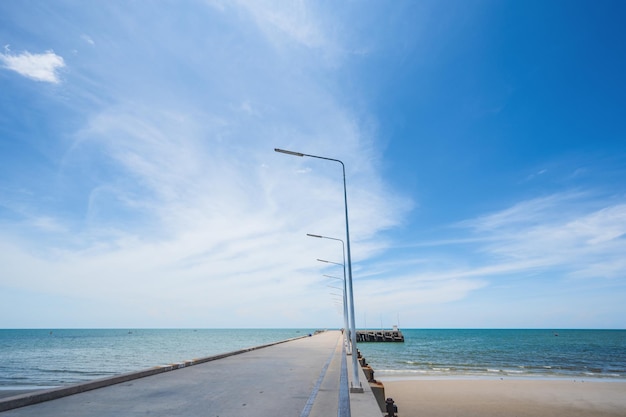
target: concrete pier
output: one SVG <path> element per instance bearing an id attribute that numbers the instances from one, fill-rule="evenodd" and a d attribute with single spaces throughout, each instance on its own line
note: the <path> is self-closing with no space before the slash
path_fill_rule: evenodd
<path id="1" fill-rule="evenodd" d="M 343 360 L 343 343 L 340 331 L 330 331 L 265 347 L 243 351 L 205 361 L 188 361 L 172 365 L 167 369 L 146 370 L 136 373 L 100 380 L 86 391 L 81 389 L 81 385 L 59 389 L 25 394 L 0 400 L 1 417 L 18 416 L 23 417 L 32 416 L 97 417 L 118 415 L 183 416 L 284 416 L 318 417 L 326 416 L 381 417 L 381 412 L 369 386 L 364 386 L 365 393 L 349 393 L 347 389 L 351 372 L 351 361 Z M 67 389 L 78 393 L 67 396 Z M 367 380 L 360 369 L 363 381 Z"/>
<path id="2" fill-rule="evenodd" d="M 369 342 L 397 342 L 404 343 L 404 337 L 401 331 L 395 326 L 392 330 L 360 330 L 356 331 L 356 339 L 358 343 Z"/>

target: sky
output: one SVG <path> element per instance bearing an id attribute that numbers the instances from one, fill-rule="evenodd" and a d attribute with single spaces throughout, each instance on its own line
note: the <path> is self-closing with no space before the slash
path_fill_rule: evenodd
<path id="1" fill-rule="evenodd" d="M 620 0 L 278 1 L 125 1 L 0 1 L 0 328 L 342 328 L 342 268 L 343 256 L 341 240 L 346 241 L 343 171 L 339 162 L 274 152 L 280 148 L 344 162 L 356 327 L 454 328 L 626 328 L 626 26 L 626 3 Z M 313 239 L 307 233 L 334 238 Z"/>

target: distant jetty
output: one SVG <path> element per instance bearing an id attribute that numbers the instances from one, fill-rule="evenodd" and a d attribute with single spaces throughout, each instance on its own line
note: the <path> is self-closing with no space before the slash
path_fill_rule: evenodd
<path id="1" fill-rule="evenodd" d="M 356 338 L 357 342 L 404 342 L 404 337 L 402 333 L 397 326 L 393 326 L 393 330 L 356 330 Z"/>

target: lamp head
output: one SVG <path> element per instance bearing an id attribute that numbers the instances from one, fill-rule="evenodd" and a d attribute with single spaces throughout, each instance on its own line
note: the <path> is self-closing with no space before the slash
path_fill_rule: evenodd
<path id="1" fill-rule="evenodd" d="M 292 155 L 302 157 L 304 156 L 304 154 L 297 152 L 275 148 L 275 152 L 277 152 Z"/>

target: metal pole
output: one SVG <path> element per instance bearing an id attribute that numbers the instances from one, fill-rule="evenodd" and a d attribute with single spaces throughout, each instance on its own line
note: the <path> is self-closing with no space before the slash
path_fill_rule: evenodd
<path id="1" fill-rule="evenodd" d="M 344 302 L 344 331 L 348 346 L 347 353 L 349 355 L 351 355 L 353 350 L 352 342 L 349 336 L 350 332 L 348 313 L 347 285 L 346 272 L 346 262 L 345 247 L 345 243 L 342 239 L 334 238 L 320 235 L 310 234 L 306 234 L 311 237 L 328 239 L 338 241 L 342 243 L 343 266 Z"/>
<path id="2" fill-rule="evenodd" d="M 359 373 L 357 353 L 353 350 L 356 348 L 356 336 L 354 306 L 354 298 L 352 278 L 351 257 L 349 231 L 347 196 L 346 178 L 345 171 L 345 165 L 341 160 L 319 156 L 284 150 L 275 147 L 274 151 L 296 156 L 304 157 L 304 156 L 338 162 L 341 164 L 343 173 L 344 197 L 346 232 L 347 260 L 348 268 L 348 282 L 350 297 L 350 308 L 351 330 L 350 334 L 353 348 L 352 360 L 353 366 L 353 385 L 350 390 L 350 392 L 360 393 L 364 392 L 362 386 L 359 380 Z"/>
<path id="3" fill-rule="evenodd" d="M 353 284 L 351 262 L 351 257 L 349 233 L 348 215 L 347 196 L 347 191 L 345 173 L 345 165 L 340 161 L 343 171 L 344 195 L 345 214 L 346 226 L 347 258 L 348 256 L 348 278 L 350 297 L 350 307 L 351 323 L 352 327 L 351 332 L 351 344 L 353 348 L 352 356 L 353 372 L 353 385 L 350 390 L 352 392 L 359 393 L 363 393 L 364 391 L 360 383 L 359 378 L 358 355 L 356 349 L 356 330 L 354 306 L 354 299 Z"/>
<path id="4" fill-rule="evenodd" d="M 347 355 L 351 355 L 352 350 L 351 347 L 351 341 L 349 335 L 350 331 L 349 330 L 347 298 L 347 291 L 345 269 L 345 257 L 343 264 L 320 259 L 316 259 L 321 262 L 328 263 L 338 265 L 342 265 L 344 270 L 343 287 L 343 296 L 344 318 L 344 334 L 346 343 L 348 347 Z M 335 240 L 340 240 L 336 239 L 317 235 L 309 235 L 310 236 Z M 324 276 L 341 280 L 341 278 L 335 277 L 328 275 L 324 275 Z"/>
<path id="5" fill-rule="evenodd" d="M 347 293 L 347 287 L 345 273 L 345 264 L 344 267 L 343 290 L 343 303 L 344 325 L 344 333 L 345 343 L 347 347 L 347 354 L 350 355 L 352 351 L 351 346 L 351 341 L 349 337 L 349 321 L 348 316 Z M 342 280 L 341 278 L 335 277 L 328 275 L 324 275 L 324 276 Z"/>

